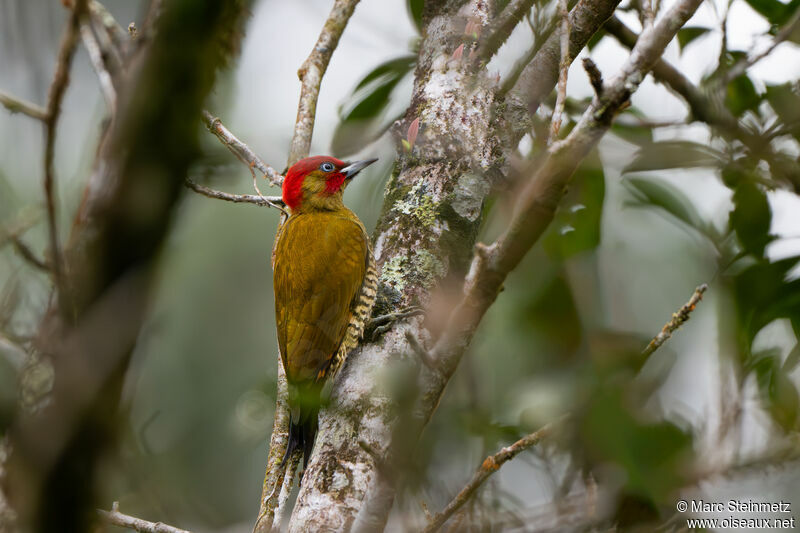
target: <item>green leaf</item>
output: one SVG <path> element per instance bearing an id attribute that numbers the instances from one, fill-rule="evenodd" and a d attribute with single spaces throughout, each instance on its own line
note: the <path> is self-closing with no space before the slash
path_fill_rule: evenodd
<path id="1" fill-rule="evenodd" d="M 749 5 L 757 12 L 766 18 L 772 26 L 776 27 L 781 26 L 787 23 L 795 12 L 800 6 L 800 0 L 793 0 L 787 4 L 777 0 L 746 0 Z M 775 32 L 773 27 L 773 34 Z"/>
<path id="2" fill-rule="evenodd" d="M 743 74 L 730 82 L 727 86 L 726 90 L 725 105 L 735 116 L 739 116 L 749 110 L 756 111 L 762 99 L 756 90 L 754 85 L 750 78 Z"/>
<path id="3" fill-rule="evenodd" d="M 375 117 L 385 108 L 389 101 L 389 97 L 392 91 L 399 81 L 401 77 L 395 73 L 387 73 L 374 79 L 365 85 L 358 89 L 350 96 L 349 101 L 342 105 L 340 112 L 344 121 L 359 120 Z"/>
<path id="4" fill-rule="evenodd" d="M 800 409 L 800 398 L 796 387 L 791 379 L 781 367 L 778 355 L 774 349 L 754 355 L 755 363 L 751 366 L 756 376 L 762 402 L 771 415 L 774 421 L 787 431 L 794 429 L 798 426 L 798 413 Z"/>
<path id="5" fill-rule="evenodd" d="M 724 158 L 723 154 L 705 145 L 689 141 L 663 141 L 642 146 L 637 153 L 633 161 L 622 172 L 644 171 L 681 168 L 706 167 L 716 167 Z"/>
<path id="6" fill-rule="evenodd" d="M 388 74 L 392 74 L 397 77 L 401 77 L 410 71 L 415 66 L 417 57 L 412 55 L 407 55 L 390 60 L 383 63 L 368 73 L 357 85 L 354 92 L 360 89 L 370 82 L 377 78 Z"/>
<path id="7" fill-rule="evenodd" d="M 356 86 L 353 92 L 341 106 L 339 112 L 341 119 L 334 132 L 331 149 L 332 153 L 341 156 L 348 155 L 357 151 L 385 132 L 396 117 L 392 117 L 392 121 L 386 121 L 384 115 L 392 94 L 398 84 L 413 68 L 417 57 L 409 55 L 391 60 L 381 64 L 367 74 Z"/>
<path id="8" fill-rule="evenodd" d="M 800 104 L 800 95 L 796 89 L 789 82 L 781 85 L 767 85 L 765 97 L 768 102 L 777 115 L 783 125 L 792 125 L 790 132 L 796 139 L 800 140 Z"/>
<path id="9" fill-rule="evenodd" d="M 757 257 L 763 257 L 765 247 L 773 238 L 769 233 L 772 218 L 770 206 L 765 192 L 756 184 L 752 181 L 747 180 L 739 182 L 734 191 L 733 200 L 734 206 L 729 216 L 729 224 L 736 234 L 745 251 Z"/>
<path id="10" fill-rule="evenodd" d="M 653 140 L 653 128 L 643 125 L 626 123 L 621 121 L 613 121 L 611 128 L 611 132 L 624 140 L 636 145 L 641 146 L 652 144 Z"/>
<path id="11" fill-rule="evenodd" d="M 543 241 L 544 249 L 555 258 L 565 259 L 575 254 L 596 248 L 600 242 L 602 213 L 605 191 L 605 180 L 603 168 L 597 152 L 593 151 L 583 162 L 576 172 L 574 179 Z"/>
<path id="12" fill-rule="evenodd" d="M 733 276 L 734 293 L 739 319 L 743 347 L 748 351 L 756 334 L 766 325 L 778 318 L 789 318 L 793 323 L 800 323 L 800 280 L 794 279 L 787 282 L 787 277 L 790 271 L 797 267 L 800 255 L 771 262 L 759 261 L 755 263 Z"/>
<path id="13" fill-rule="evenodd" d="M 693 41 L 711 31 L 710 28 L 689 26 L 683 28 L 678 31 L 677 36 L 680 51 L 682 52 L 685 47 Z"/>
<path id="14" fill-rule="evenodd" d="M 705 224 L 689 197 L 678 188 L 663 179 L 655 179 L 640 177 L 631 177 L 624 180 L 623 184 L 634 196 L 640 203 L 659 207 L 679 221 L 704 233 Z"/>
<path id="15" fill-rule="evenodd" d="M 422 15 L 424 7 L 424 0 L 407 0 L 407 7 L 409 14 L 417 29 L 421 34 L 422 30 Z"/>
<path id="16" fill-rule="evenodd" d="M 746 0 L 747 3 L 758 13 L 765 17 L 772 24 L 780 23 L 778 21 L 783 20 L 786 7 L 787 6 L 778 0 Z"/>
<path id="17" fill-rule="evenodd" d="M 685 484 L 687 468 L 692 455 L 692 440 L 691 435 L 669 422 L 645 423 L 619 387 L 615 388 L 608 387 L 599 391 L 591 399 L 578 427 L 578 438 L 590 464 L 614 463 L 625 471 L 625 490 L 663 504 L 674 497 L 674 491 Z"/>

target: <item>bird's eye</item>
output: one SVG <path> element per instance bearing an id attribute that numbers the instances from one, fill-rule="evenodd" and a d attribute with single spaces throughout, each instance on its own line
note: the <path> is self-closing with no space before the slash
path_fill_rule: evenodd
<path id="1" fill-rule="evenodd" d="M 325 172 L 332 172 L 335 168 L 333 164 L 329 162 L 326 162 L 321 164 L 320 169 Z"/>

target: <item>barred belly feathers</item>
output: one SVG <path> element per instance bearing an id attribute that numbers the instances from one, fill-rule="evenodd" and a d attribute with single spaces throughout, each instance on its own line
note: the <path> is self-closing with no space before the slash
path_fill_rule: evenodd
<path id="1" fill-rule="evenodd" d="M 347 163 L 331 157 L 316 156 L 300 160 L 288 170 L 283 186 L 283 199 L 290 211 L 290 215 L 278 232 L 273 258 L 275 306 L 279 349 L 289 387 L 290 431 L 284 464 L 298 448 L 303 451 L 304 467 L 309 460 L 317 430 L 318 411 L 348 353 L 359 343 L 374 303 L 377 287 L 377 272 L 367 233 L 359 218 L 342 203 L 343 190 L 358 172 L 376 160 L 369 160 Z"/>

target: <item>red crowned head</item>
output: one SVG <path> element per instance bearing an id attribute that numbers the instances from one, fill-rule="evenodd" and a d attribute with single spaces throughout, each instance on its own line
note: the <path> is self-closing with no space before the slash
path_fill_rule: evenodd
<path id="1" fill-rule="evenodd" d="M 342 195 L 344 189 L 351 179 L 363 169 L 378 159 L 373 159 L 354 162 L 345 162 L 329 156 L 312 156 L 299 161 L 289 168 L 282 187 L 282 199 L 292 212 L 320 210 L 335 210 L 343 206 Z"/>

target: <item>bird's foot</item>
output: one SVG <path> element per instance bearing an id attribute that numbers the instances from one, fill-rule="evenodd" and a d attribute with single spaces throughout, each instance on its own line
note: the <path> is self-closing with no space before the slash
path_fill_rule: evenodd
<path id="1" fill-rule="evenodd" d="M 371 318 L 367 324 L 365 337 L 376 340 L 393 326 L 395 322 L 408 318 L 424 314 L 423 308 L 418 306 L 411 306 L 401 310 Z"/>

